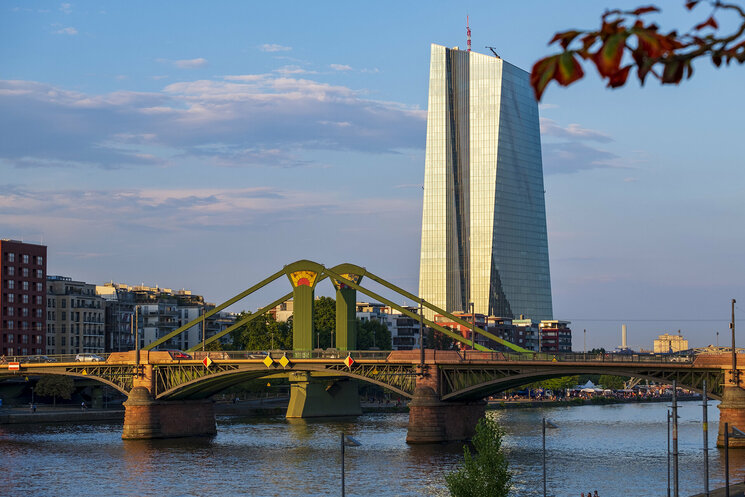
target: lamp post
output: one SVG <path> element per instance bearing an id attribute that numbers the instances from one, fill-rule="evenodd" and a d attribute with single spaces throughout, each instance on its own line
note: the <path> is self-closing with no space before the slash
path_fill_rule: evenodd
<path id="1" fill-rule="evenodd" d="M 419 328 L 420 362 L 420 366 L 423 375 L 424 373 L 425 357 L 423 329 L 423 299 L 420 299 L 419 306 Z"/>
<path id="2" fill-rule="evenodd" d="M 202 350 L 204 353 L 205 349 L 205 339 L 206 341 L 205 326 L 206 319 L 205 315 L 206 313 L 206 309 L 204 306 L 202 309 Z"/>
<path id="3" fill-rule="evenodd" d="M 735 336 L 735 306 L 736 300 L 732 298 L 731 305 L 732 310 L 730 327 L 732 331 L 732 382 L 736 387 L 738 384 L 737 359 L 736 355 Z"/>
<path id="4" fill-rule="evenodd" d="M 709 497 L 709 472 L 708 449 L 708 410 L 707 387 L 706 380 L 703 380 L 703 416 L 702 420 L 703 432 L 703 446 L 704 468 L 704 489 L 706 497 Z"/>
<path id="5" fill-rule="evenodd" d="M 671 464 L 670 449 L 670 436 L 671 418 L 671 414 L 668 408 L 667 415 L 667 497 L 670 497 L 671 493 L 670 478 L 670 468 Z"/>
<path id="6" fill-rule="evenodd" d="M 473 302 L 470 302 L 469 305 L 471 316 L 471 347 L 472 351 L 475 350 L 475 313 L 474 309 L 475 307 Z"/>
<path id="7" fill-rule="evenodd" d="M 677 411 L 678 408 L 677 403 L 677 381 L 673 379 L 672 415 L 672 439 L 673 473 L 673 485 L 674 497 L 679 497 L 679 489 L 678 444 L 678 425 L 677 418 L 678 420 Z"/>
<path id="8" fill-rule="evenodd" d="M 341 493 L 342 497 L 345 497 L 345 446 L 356 447 L 361 446 L 361 443 L 352 437 L 345 435 L 342 431 L 341 436 Z"/>
<path id="9" fill-rule="evenodd" d="M 583 359 L 587 360 L 586 359 L 586 329 L 584 329 L 583 332 Z"/>
<path id="10" fill-rule="evenodd" d="M 730 497 L 729 470 L 729 438 L 745 438 L 745 433 L 738 429 L 733 426 L 732 429 L 732 433 L 729 433 L 729 423 L 725 423 L 724 430 L 724 444 L 725 466 L 725 496 Z"/>
<path id="11" fill-rule="evenodd" d="M 542 418 L 542 451 L 543 473 L 543 496 L 546 497 L 547 495 L 547 481 L 546 458 L 546 427 L 555 429 L 559 427 L 545 418 Z"/>

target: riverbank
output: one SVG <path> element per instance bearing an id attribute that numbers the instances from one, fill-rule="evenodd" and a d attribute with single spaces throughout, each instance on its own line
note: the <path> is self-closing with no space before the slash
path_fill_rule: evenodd
<path id="1" fill-rule="evenodd" d="M 509 400 L 492 400 L 487 402 L 487 410 L 494 410 L 524 408 L 539 408 L 564 407 L 590 405 L 632 404 L 649 403 L 672 402 L 672 396 L 665 396 L 650 398 L 637 398 L 631 399 L 607 397 L 598 396 L 590 398 L 574 398 L 563 400 L 531 400 L 527 399 Z M 700 396 L 678 397 L 678 402 L 701 400 Z"/>
<path id="2" fill-rule="evenodd" d="M 83 410 L 79 407 L 67 406 L 61 406 L 59 407 L 38 407 L 36 412 L 32 412 L 27 408 L 10 408 L 0 409 L 0 425 L 9 424 L 51 424 L 68 423 L 124 421 L 124 408 L 106 409 L 93 409 L 87 408 Z"/>

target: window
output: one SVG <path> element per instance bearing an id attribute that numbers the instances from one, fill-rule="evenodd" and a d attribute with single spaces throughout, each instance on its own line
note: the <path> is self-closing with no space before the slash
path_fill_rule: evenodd
<path id="1" fill-rule="evenodd" d="M 21 338 L 21 342 L 20 343 L 24 344 L 28 344 L 28 335 L 24 334 L 19 338 Z"/>
<path id="2" fill-rule="evenodd" d="M 36 291 L 38 292 L 42 292 L 43 288 L 43 284 L 39 282 L 37 282 L 36 285 Z"/>
<path id="3" fill-rule="evenodd" d="M 37 269 L 36 272 L 36 277 L 40 279 L 43 277 L 43 271 L 41 269 Z"/>
<path id="4" fill-rule="evenodd" d="M 61 338 L 61 346 L 66 346 L 66 338 L 67 337 L 63 336 Z"/>
<path id="5" fill-rule="evenodd" d="M 7 337 L 7 342 L 10 343 L 14 343 L 14 335 L 12 334 L 8 334 Z"/>
<path id="6" fill-rule="evenodd" d="M 8 262 L 14 262 L 15 260 L 15 254 L 13 253 L 9 253 L 8 252 L 7 257 Z"/>
<path id="7" fill-rule="evenodd" d="M 7 295 L 7 302 L 13 303 L 14 302 L 15 302 L 14 294 L 10 293 L 8 294 Z"/>
<path id="8" fill-rule="evenodd" d="M 43 298 L 41 295 L 37 295 L 36 297 L 35 295 L 35 302 L 37 305 L 41 305 L 43 302 Z"/>
<path id="9" fill-rule="evenodd" d="M 20 297 L 22 297 L 22 303 L 27 304 L 29 303 L 29 296 L 26 294 L 24 294 Z"/>
<path id="10" fill-rule="evenodd" d="M 14 329 L 14 321 L 10 320 L 11 321 L 7 321 L 7 329 Z"/>
<path id="11" fill-rule="evenodd" d="M 67 313 L 64 311 L 62 311 L 61 314 L 61 318 L 62 320 L 66 320 L 67 318 Z"/>
<path id="12" fill-rule="evenodd" d="M 29 262 L 29 255 L 25 254 L 23 254 L 22 257 L 22 261 L 24 264 L 28 264 Z"/>
<path id="13" fill-rule="evenodd" d="M 6 310 L 6 314 L 9 316 L 13 316 L 14 314 L 14 308 L 12 307 L 7 307 Z"/>
<path id="14" fill-rule="evenodd" d="M 11 266 L 7 267 L 6 268 L 7 275 L 12 276 L 14 276 L 15 272 L 15 268 Z"/>
<path id="15" fill-rule="evenodd" d="M 66 308 L 67 301 L 65 299 L 61 299 L 61 306 L 62 308 Z M 63 319 L 65 319 L 64 316 Z"/>
<path id="16" fill-rule="evenodd" d="M 23 309 L 22 307 L 22 316 L 27 317 L 29 316 L 29 309 L 24 307 Z"/>
<path id="17" fill-rule="evenodd" d="M 15 281 L 13 280 L 7 280 L 7 285 L 6 285 L 8 289 L 14 289 L 15 287 Z"/>
<path id="18" fill-rule="evenodd" d="M 29 287 L 29 282 L 27 281 L 23 281 L 22 284 L 22 290 L 27 291 L 28 291 Z"/>
<path id="19" fill-rule="evenodd" d="M 29 276 L 29 272 L 28 268 L 22 268 L 22 276 L 26 278 Z"/>
<path id="20" fill-rule="evenodd" d="M 41 318 L 43 315 L 43 310 L 41 308 L 37 308 L 35 311 L 35 317 Z"/>
<path id="21" fill-rule="evenodd" d="M 36 256 L 36 264 L 38 265 L 42 265 L 43 263 L 43 257 L 41 256 Z"/>

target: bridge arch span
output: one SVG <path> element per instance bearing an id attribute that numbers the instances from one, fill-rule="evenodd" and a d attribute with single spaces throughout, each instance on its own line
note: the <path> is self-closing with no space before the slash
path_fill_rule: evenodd
<path id="1" fill-rule="evenodd" d="M 85 374 L 81 372 L 52 369 L 36 369 L 24 373 L 24 376 L 32 377 L 37 376 L 66 376 L 78 379 L 92 380 L 108 386 L 127 396 L 131 388 L 126 385 L 117 383 L 106 378 L 93 374 Z M 3 375 L 0 379 L 1 380 L 17 377 L 17 375 Z"/>
<path id="2" fill-rule="evenodd" d="M 354 379 L 367 383 L 377 385 L 403 397 L 411 398 L 414 394 L 383 381 L 377 380 L 351 371 L 339 370 L 330 370 L 322 365 L 298 365 L 288 370 L 271 370 L 262 365 L 250 365 L 237 370 L 224 371 L 207 375 L 168 387 L 165 385 L 158 385 L 158 391 L 155 397 L 159 400 L 190 400 L 203 399 L 237 384 L 255 379 L 288 377 L 291 372 L 303 372 L 316 373 L 313 378 L 320 381 L 327 380 L 332 380 L 339 377 Z"/>

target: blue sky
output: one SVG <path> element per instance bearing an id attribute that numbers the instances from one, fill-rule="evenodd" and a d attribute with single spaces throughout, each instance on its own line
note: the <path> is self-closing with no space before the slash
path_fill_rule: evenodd
<path id="1" fill-rule="evenodd" d="M 534 61 L 553 51 L 545 45 L 557 30 L 596 26 L 606 3 L 592 1 L 456 2 L 58 2 L 5 1 L 0 4 L 0 236 L 48 244 L 49 272 L 97 283 L 109 281 L 190 289 L 220 303 L 295 259 L 307 258 L 329 265 L 353 261 L 415 293 L 417 288 L 430 42 L 465 47 L 465 17 L 469 14 L 475 51 L 491 45 L 508 61 L 528 71 Z M 714 70 L 709 61 L 700 61 L 693 78 L 678 87 L 661 87 L 651 80 L 643 90 L 634 81 L 621 90 L 609 90 L 593 75 L 567 89 L 550 86 L 540 107 L 555 318 L 572 320 L 577 351 L 587 328 L 587 347 L 619 345 L 621 323 L 628 323 L 630 345 L 649 348 L 656 334 L 680 329 L 695 347 L 726 340 L 730 298 L 744 299 L 745 191 L 742 82 L 743 66 Z M 685 28 L 707 17 L 703 12 L 688 14 L 677 2 L 668 2 L 658 20 L 664 28 Z M 263 305 L 287 291 L 284 281 L 244 302 L 247 309 Z M 636 7 L 635 1 L 606 5 Z"/>

